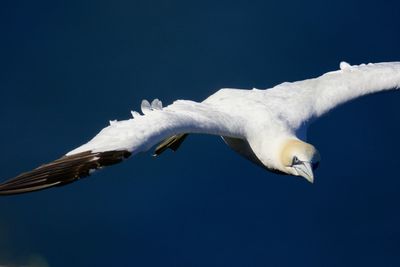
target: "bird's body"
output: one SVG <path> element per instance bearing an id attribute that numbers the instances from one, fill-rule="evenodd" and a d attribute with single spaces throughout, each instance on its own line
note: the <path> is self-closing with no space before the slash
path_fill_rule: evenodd
<path id="1" fill-rule="evenodd" d="M 260 162 L 268 169 L 281 171 L 282 168 L 280 158 L 280 153 L 273 153 L 281 150 L 287 140 L 297 139 L 301 129 L 294 129 L 280 116 L 285 112 L 282 108 L 282 100 L 285 101 L 285 97 L 273 95 L 273 89 L 267 90 L 262 90 L 254 89 L 250 90 L 228 89 L 222 89 L 203 101 L 214 106 L 220 106 L 222 111 L 230 114 L 236 118 L 240 118 L 239 124 L 243 127 L 241 136 L 224 136 L 227 144 L 241 155 L 251 155 L 250 160 L 258 164 L 257 159 L 261 160 L 256 155 L 260 153 L 257 148 L 262 148 L 265 153 L 264 161 Z M 248 145 L 233 143 L 232 137 L 235 139 L 244 140 Z M 241 151 L 237 151 L 240 147 Z"/>
<path id="2" fill-rule="evenodd" d="M 151 104 L 144 100 L 141 107 L 143 115 L 132 111 L 133 118 L 122 121 L 113 121 L 89 142 L 73 150 L 57 161 L 42 166 L 30 172 L 22 174 L 0 185 L 0 194 L 12 194 L 32 191 L 68 183 L 90 174 L 93 170 L 116 163 L 129 156 L 148 150 L 158 143 L 166 139 L 156 150 L 156 155 L 168 148 L 177 149 L 188 133 L 202 133 L 222 136 L 227 144 L 238 153 L 257 164 L 271 171 L 304 177 L 312 183 L 313 179 L 313 171 L 319 163 L 319 152 L 311 145 L 306 143 L 306 133 L 308 124 L 338 105 L 364 95 L 400 87 L 400 63 L 396 62 L 352 66 L 342 62 L 338 71 L 329 72 L 317 78 L 290 83 L 283 83 L 270 89 L 263 90 L 221 89 L 200 103 L 186 100 L 179 100 L 164 108 L 159 100 L 154 100 Z"/>

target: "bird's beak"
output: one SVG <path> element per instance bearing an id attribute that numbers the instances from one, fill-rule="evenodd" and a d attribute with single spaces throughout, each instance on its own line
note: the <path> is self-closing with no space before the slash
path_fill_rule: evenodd
<path id="1" fill-rule="evenodd" d="M 310 162 L 306 162 L 304 161 L 299 164 L 297 164 L 293 166 L 297 172 L 299 176 L 301 176 L 308 180 L 311 183 L 313 183 L 314 179 L 314 175 L 312 170 L 312 166 Z"/>

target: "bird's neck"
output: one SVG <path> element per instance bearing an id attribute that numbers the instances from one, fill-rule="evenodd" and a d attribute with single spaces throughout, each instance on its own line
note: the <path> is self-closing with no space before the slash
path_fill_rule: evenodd
<path id="1" fill-rule="evenodd" d="M 293 143 L 300 140 L 293 136 L 281 135 L 282 136 L 267 137 L 261 138 L 264 136 L 258 135 L 258 137 L 253 139 L 249 139 L 249 143 L 255 154 L 263 164 L 266 167 L 271 170 L 285 171 L 285 166 L 282 162 L 282 152 L 286 147 L 289 143 Z"/>

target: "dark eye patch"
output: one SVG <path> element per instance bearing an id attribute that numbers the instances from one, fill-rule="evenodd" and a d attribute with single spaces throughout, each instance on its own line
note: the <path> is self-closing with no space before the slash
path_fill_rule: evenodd
<path id="1" fill-rule="evenodd" d="M 300 163 L 299 158 L 298 160 L 297 156 L 294 156 L 292 161 L 292 165 L 295 165 Z"/>

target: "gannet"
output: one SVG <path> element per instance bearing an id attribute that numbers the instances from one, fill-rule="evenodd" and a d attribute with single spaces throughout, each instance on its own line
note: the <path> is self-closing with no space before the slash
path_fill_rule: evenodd
<path id="1" fill-rule="evenodd" d="M 313 121 L 339 105 L 361 96 L 386 90 L 400 88 L 400 62 L 352 65 L 341 61 L 339 70 L 326 73 L 319 77 L 295 82 L 285 82 L 272 88 L 263 90 L 255 89 L 250 90 L 223 88 L 201 102 L 178 100 L 165 108 L 157 98 L 150 103 L 145 99 L 141 104 L 142 114 L 132 111 L 132 119 L 112 122 L 88 142 L 69 152 L 59 159 L 17 176 L 0 184 L 0 194 L 6 195 L 29 192 L 67 184 L 88 176 L 94 171 L 108 165 L 116 164 L 137 153 L 144 152 L 157 145 L 154 155 L 158 155 L 168 148 L 176 151 L 187 135 L 192 133 L 218 135 L 222 137 L 227 145 L 244 157 L 267 170 L 278 173 L 303 177 L 310 182 L 314 181 L 313 170 L 317 169 L 320 159 L 319 152 L 313 145 L 306 142 L 306 129 Z"/>

